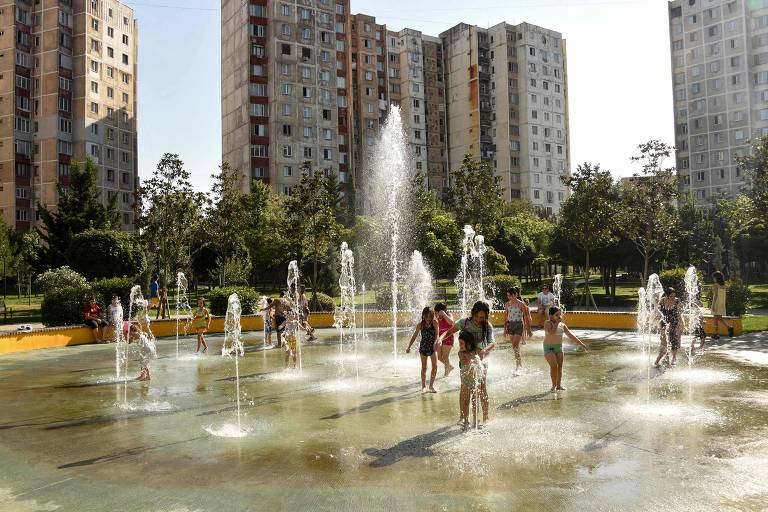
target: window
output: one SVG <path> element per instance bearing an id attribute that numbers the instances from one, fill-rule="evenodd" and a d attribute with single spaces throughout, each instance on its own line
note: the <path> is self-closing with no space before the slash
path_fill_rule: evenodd
<path id="1" fill-rule="evenodd" d="M 332 160 L 333 158 L 333 150 L 328 148 L 324 148 L 323 151 L 323 159 L 326 160 Z"/>
<path id="2" fill-rule="evenodd" d="M 129 63 L 129 59 L 127 54 L 122 54 L 122 62 L 124 65 L 128 65 Z"/>
<path id="3" fill-rule="evenodd" d="M 254 157 L 267 157 L 267 146 L 263 145 L 252 145 L 251 148 L 251 156 Z"/>
<path id="4" fill-rule="evenodd" d="M 93 113 L 98 114 L 99 110 L 99 106 L 98 103 L 94 102 L 91 102 L 90 105 L 90 112 Z"/>
<path id="5" fill-rule="evenodd" d="M 265 168 L 261 167 L 256 167 L 252 169 L 252 177 L 255 178 L 261 178 L 265 177 L 266 173 L 266 172 Z"/>
<path id="6" fill-rule="evenodd" d="M 63 132 L 64 133 L 72 133 L 72 121 L 69 119 L 63 118 L 59 118 L 59 131 Z"/>
<path id="7" fill-rule="evenodd" d="M 266 125 L 260 124 L 256 124 L 253 128 L 253 135 L 260 137 L 263 137 L 267 136 L 267 129 Z"/>
<path id="8" fill-rule="evenodd" d="M 114 36 L 114 29 L 111 27 L 107 27 L 107 35 L 111 38 L 115 37 Z"/>
<path id="9" fill-rule="evenodd" d="M 122 35 L 122 42 L 124 45 L 128 45 L 129 43 L 128 35 L 124 35 L 126 34 Z"/>
<path id="10" fill-rule="evenodd" d="M 282 147 L 282 151 L 283 157 L 288 158 L 292 157 L 292 146 L 290 145 L 283 145 Z"/>
<path id="11" fill-rule="evenodd" d="M 283 177 L 291 177 L 292 175 L 292 167 L 290 166 L 283 166 Z"/>
<path id="12" fill-rule="evenodd" d="M 109 58 L 114 58 L 114 52 L 113 48 L 109 47 L 107 47 L 107 54 Z"/>

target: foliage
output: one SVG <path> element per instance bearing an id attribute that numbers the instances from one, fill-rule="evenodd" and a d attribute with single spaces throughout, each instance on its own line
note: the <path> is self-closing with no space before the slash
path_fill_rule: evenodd
<path id="1" fill-rule="evenodd" d="M 744 172 L 749 184 L 748 195 L 752 202 L 756 214 L 754 219 L 759 225 L 759 229 L 764 236 L 768 228 L 765 223 L 768 222 L 768 135 L 765 135 L 752 141 L 751 151 L 737 159 L 737 163 L 740 169 Z"/>
<path id="2" fill-rule="evenodd" d="M 193 242 L 201 229 L 202 211 L 205 195 L 195 191 L 190 181 L 191 175 L 177 155 L 167 153 L 162 156 L 149 180 L 144 181 L 137 191 L 137 216 L 136 225 L 149 255 L 151 267 L 159 272 L 162 285 L 172 281 L 176 271 L 189 268 Z"/>
<path id="3" fill-rule="evenodd" d="M 118 217 L 115 207 L 117 196 L 112 197 L 105 206 L 100 199 L 101 193 L 97 186 L 97 169 L 92 160 L 87 159 L 83 165 L 73 162 L 69 171 L 69 185 L 65 188 L 61 183 L 57 184 L 59 199 L 58 205 L 50 210 L 47 205 L 37 204 L 42 226 L 39 233 L 44 243 L 40 248 L 39 270 L 55 268 L 68 263 L 66 254 L 74 235 L 89 229 L 115 229 L 118 225 Z"/>
<path id="4" fill-rule="evenodd" d="M 82 310 L 92 293 L 91 287 L 87 286 L 67 286 L 60 288 L 49 289 L 45 294 L 41 306 L 41 320 L 44 325 L 48 327 L 55 326 L 78 325 L 83 323 L 83 315 Z"/>
<path id="5" fill-rule="evenodd" d="M 233 293 L 237 293 L 240 300 L 242 310 L 242 314 L 253 314 L 257 312 L 259 308 L 259 303 L 261 296 L 256 290 L 248 287 L 223 287 L 212 290 L 207 296 L 207 305 L 212 314 L 218 316 L 225 316 L 229 297 Z M 194 310 L 197 304 L 191 304 Z"/>
<path id="6" fill-rule="evenodd" d="M 514 217 L 506 217 L 501 220 L 499 234 L 493 241 L 493 247 L 501 254 L 505 257 L 509 265 L 513 269 L 520 269 L 532 263 L 537 254 L 537 249 L 533 240 L 528 235 L 526 227 L 521 221 L 525 216 L 523 215 L 517 215 Z"/>
<path id="7" fill-rule="evenodd" d="M 742 316 L 745 314 L 751 300 L 752 294 L 748 286 L 736 280 L 730 280 L 726 282 L 726 311 L 728 315 L 737 316 Z"/>
<path id="8" fill-rule="evenodd" d="M 334 299 L 327 295 L 319 291 L 316 295 L 317 299 L 314 304 L 310 307 L 311 311 L 316 312 L 330 312 L 334 311 L 335 307 L 335 303 Z"/>
<path id="9" fill-rule="evenodd" d="M 506 274 L 501 274 L 497 275 L 492 275 L 487 278 L 487 280 L 494 290 L 494 298 L 496 299 L 497 305 L 503 305 L 507 300 L 507 290 L 514 286 L 521 286 L 520 280 L 517 277 Z"/>
<path id="10" fill-rule="evenodd" d="M 494 175 L 493 170 L 487 162 L 473 160 L 469 154 L 464 157 L 461 167 L 450 172 L 453 184 L 446 194 L 446 202 L 447 208 L 454 216 L 459 226 L 472 225 L 476 232 L 483 235 L 489 240 L 494 238 L 497 234 L 500 220 L 503 214 L 503 201 L 501 188 Z"/>
<path id="11" fill-rule="evenodd" d="M 112 295 L 117 295 L 124 310 L 124 314 L 127 318 L 130 301 L 130 292 L 135 283 L 130 277 L 113 277 L 94 281 L 90 286 L 93 294 L 102 309 L 102 313 L 106 316 L 106 308 L 111 302 Z"/>
<path id="12" fill-rule="evenodd" d="M 72 268 L 89 279 L 99 279 L 122 275 L 135 276 L 144 272 L 146 268 L 146 259 L 133 234 L 119 231 L 94 229 L 89 229 L 74 236 L 67 252 L 67 258 L 71 263 Z"/>
<path id="13" fill-rule="evenodd" d="M 690 196 L 682 196 L 677 209 L 674 230 L 674 241 L 671 245 L 669 258 L 673 264 L 684 266 L 692 264 L 698 266 L 712 265 L 719 266 L 723 249 L 721 240 L 716 232 L 712 215 L 708 210 L 699 208 Z"/>
<path id="14" fill-rule="evenodd" d="M 567 308 L 572 308 L 576 305 L 577 297 L 577 291 L 573 281 L 569 279 L 564 278 L 561 285 L 560 298 L 561 304 Z"/>
<path id="15" fill-rule="evenodd" d="M 685 276 L 688 269 L 682 267 L 665 270 L 659 274 L 659 280 L 665 290 L 670 287 L 675 289 L 677 297 L 684 301 L 686 297 Z M 703 273 L 697 271 L 700 289 L 703 289 L 704 285 Z"/>
<path id="16" fill-rule="evenodd" d="M 485 256 L 484 271 L 490 275 L 494 275 L 503 274 L 509 272 L 509 268 L 505 256 L 496 251 L 493 247 L 487 245 L 487 250 Z"/>
<path id="17" fill-rule="evenodd" d="M 716 212 L 715 225 L 718 230 L 725 245 L 724 266 L 727 276 L 739 276 L 739 266 L 737 254 L 738 243 L 748 237 L 757 219 L 754 205 L 749 197 L 744 195 L 740 195 L 734 199 L 717 199 L 716 204 Z"/>
<path id="18" fill-rule="evenodd" d="M 248 213 L 252 216 L 253 224 L 246 240 L 247 247 L 254 268 L 268 273 L 287 263 L 289 247 L 288 231 L 286 227 L 286 216 L 285 212 L 288 206 L 284 197 L 277 194 L 273 194 L 269 186 L 257 180 L 252 186 L 250 201 L 262 205 L 257 211 Z"/>
<path id="19" fill-rule="evenodd" d="M 38 276 L 35 282 L 40 292 L 45 293 L 55 290 L 69 287 L 82 288 L 86 288 L 88 285 L 86 278 L 74 270 L 67 266 L 63 266 L 56 269 L 49 270 Z"/>
<path id="20" fill-rule="evenodd" d="M 247 285 L 251 269 L 251 263 L 247 255 L 240 256 L 236 254 L 228 256 L 221 256 L 216 259 L 215 266 L 210 270 L 209 275 L 215 280 L 221 284 L 227 284 L 231 286 L 238 285 Z"/>

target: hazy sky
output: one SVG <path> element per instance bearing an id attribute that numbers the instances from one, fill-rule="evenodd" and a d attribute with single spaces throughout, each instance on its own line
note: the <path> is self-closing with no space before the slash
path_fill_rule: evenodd
<path id="1" fill-rule="evenodd" d="M 627 175 L 633 172 L 629 159 L 638 144 L 651 138 L 659 138 L 673 144 L 672 98 L 666 0 L 387 0 L 352 0 L 352 11 L 374 15 L 391 29 L 413 28 L 434 36 L 460 22 L 488 26 L 504 21 L 515 24 L 525 21 L 561 32 L 567 40 L 572 167 L 583 161 L 597 162 L 617 175 Z M 128 0 L 139 21 L 139 174 L 143 177 L 149 176 L 163 152 L 178 153 L 192 173 L 196 188 L 206 191 L 221 158 L 220 111 L 220 2 L 216 0 Z"/>

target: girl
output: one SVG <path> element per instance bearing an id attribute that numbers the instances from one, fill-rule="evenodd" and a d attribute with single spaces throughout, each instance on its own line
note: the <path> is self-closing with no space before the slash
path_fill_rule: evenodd
<path id="1" fill-rule="evenodd" d="M 550 374 L 552 385 L 550 393 L 560 390 L 566 390 L 561 386 L 564 357 L 562 348 L 563 334 L 583 348 L 586 353 L 588 351 L 587 346 L 573 334 L 569 329 L 561 320 L 561 308 L 553 306 L 549 308 L 549 319 L 545 322 L 544 327 L 545 335 L 543 345 L 545 358 L 550 367 Z"/>
<path id="2" fill-rule="evenodd" d="M 410 353 L 411 347 L 419 333 L 421 333 L 421 339 L 419 347 L 419 351 L 421 360 L 421 379 L 422 393 L 428 392 L 425 385 L 427 358 L 431 359 L 431 369 L 428 393 L 433 393 L 437 392 L 434 386 L 437 370 L 436 364 L 437 358 L 435 351 L 435 342 L 438 335 L 439 326 L 434 313 L 431 307 L 428 306 L 423 309 L 421 320 L 416 326 L 405 353 Z"/>
<path id="3" fill-rule="evenodd" d="M 527 317 L 529 326 L 532 326 L 532 316 L 530 305 L 530 302 L 528 298 L 522 298 L 523 301 L 528 309 L 528 313 Z M 526 340 L 532 338 L 532 327 L 528 332 L 523 335 L 521 342 L 522 346 L 526 344 Z"/>
<path id="4" fill-rule="evenodd" d="M 129 330 L 128 343 L 136 342 L 138 345 L 138 355 L 140 367 L 140 373 L 136 380 L 142 381 L 146 381 L 150 380 L 149 361 L 157 357 L 155 342 L 141 330 L 138 325 L 131 324 Z"/>
<path id="5" fill-rule="evenodd" d="M 655 367 L 659 368 L 661 359 L 666 356 L 665 361 L 668 361 L 668 355 L 667 344 L 670 344 L 672 352 L 672 360 L 669 366 L 675 366 L 677 353 L 681 343 L 681 337 L 683 322 L 680 301 L 676 296 L 676 292 L 674 288 L 670 287 L 666 289 L 660 304 L 659 310 L 662 317 L 661 324 L 661 339 L 658 356 L 654 364 Z"/>
<path id="6" fill-rule="evenodd" d="M 123 310 L 119 298 L 116 294 L 112 294 L 111 301 L 107 309 L 107 318 L 113 330 L 115 341 L 117 342 L 121 334 L 123 327 Z"/>
<path id="7" fill-rule="evenodd" d="M 512 287 L 507 290 L 507 294 L 508 300 L 505 305 L 506 317 L 504 328 L 504 334 L 505 338 L 511 341 L 516 359 L 516 372 L 522 367 L 520 348 L 521 337 L 525 334 L 531 335 L 531 329 L 529 321 L 529 312 L 528 308 L 520 298 L 520 291 L 518 287 Z"/>
<path id="8" fill-rule="evenodd" d="M 274 329 L 274 312 L 270 307 L 273 301 L 273 298 L 267 298 L 266 301 L 267 305 L 266 309 L 262 310 L 264 317 L 265 341 L 265 347 L 273 347 L 272 337 L 272 333 Z"/>
<path id="9" fill-rule="evenodd" d="M 205 306 L 205 298 L 199 297 L 197 303 L 197 309 L 194 314 L 193 322 L 193 326 L 197 335 L 197 346 L 195 353 L 199 352 L 202 345 L 204 354 L 208 349 L 204 336 L 205 333 L 210 329 L 211 317 L 210 313 Z"/>
<path id="10" fill-rule="evenodd" d="M 470 399 L 472 400 L 473 418 L 473 423 L 477 422 L 476 413 L 476 396 L 474 393 L 482 383 L 484 379 L 484 375 L 482 369 L 482 351 L 478 351 L 475 342 L 474 336 L 465 331 L 459 335 L 459 344 L 460 350 L 458 354 L 461 383 L 460 396 L 460 418 L 458 424 L 464 429 L 469 428 L 469 411 Z"/>
<path id="11" fill-rule="evenodd" d="M 435 314 L 438 321 L 438 337 L 454 326 L 454 322 L 452 314 L 448 312 L 445 304 L 441 303 L 437 303 L 434 308 Z M 438 360 L 444 364 L 444 377 L 448 376 L 454 368 L 449 361 L 449 356 L 454 344 L 455 336 L 448 336 L 439 346 Z"/>
<path id="12" fill-rule="evenodd" d="M 479 395 L 483 411 L 483 423 L 486 424 L 489 420 L 489 400 L 487 390 L 487 371 L 488 367 L 487 358 L 489 352 L 495 348 L 493 332 L 493 327 L 488 320 L 490 310 L 488 304 L 482 301 L 477 301 L 473 306 L 471 310 L 471 316 L 455 323 L 454 326 L 440 336 L 441 341 L 459 331 L 466 332 L 474 338 L 475 345 L 480 352 L 480 357 L 483 363 L 483 376 L 482 381 L 479 386 Z"/>
<path id="13" fill-rule="evenodd" d="M 289 316 L 283 321 L 282 325 L 278 325 L 279 332 L 284 332 L 286 342 L 285 345 L 285 353 L 284 368 L 288 370 L 289 360 L 292 359 L 293 364 L 292 368 L 296 370 L 297 364 L 297 330 L 299 322 L 294 313 L 289 313 Z"/>
<path id="14" fill-rule="evenodd" d="M 715 271 L 712 276 L 714 281 L 712 286 L 711 299 L 711 303 L 710 307 L 714 317 L 715 327 L 715 332 L 714 339 L 719 339 L 718 329 L 720 324 L 726 327 L 729 336 L 733 337 L 733 327 L 726 321 L 722 317 L 726 315 L 726 290 L 724 276 L 720 271 Z"/>

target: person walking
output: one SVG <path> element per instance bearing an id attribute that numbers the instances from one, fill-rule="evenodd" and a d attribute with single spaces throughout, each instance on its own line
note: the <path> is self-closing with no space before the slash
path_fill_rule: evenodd
<path id="1" fill-rule="evenodd" d="M 715 333 L 712 339 L 719 339 L 718 329 L 721 323 L 726 328 L 729 336 L 733 337 L 733 326 L 723 318 L 726 314 L 726 289 L 724 275 L 719 271 L 715 271 L 712 276 L 714 281 L 711 290 L 711 303 L 710 307 L 714 318 L 715 328 Z"/>

